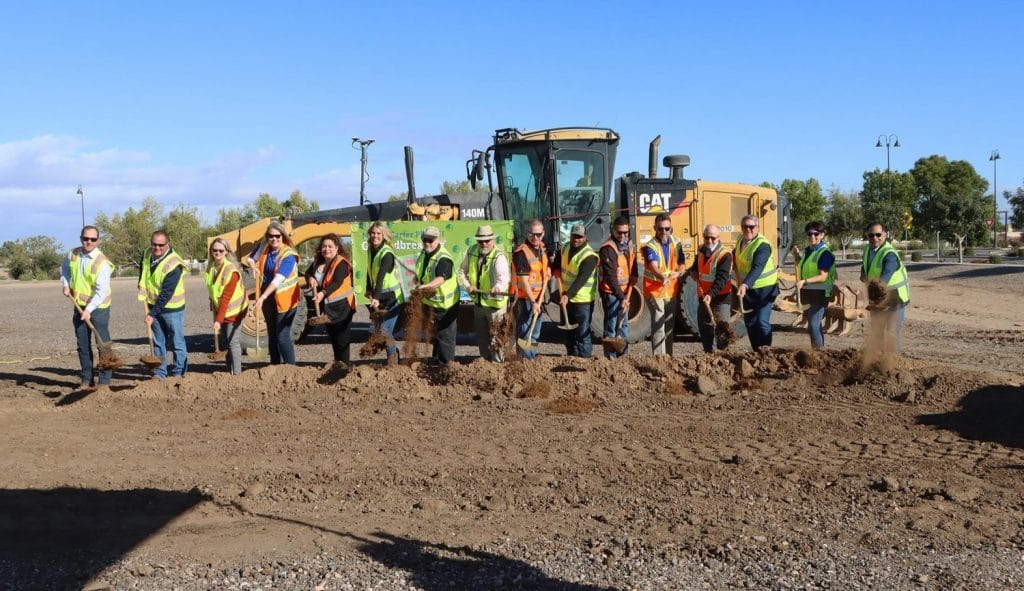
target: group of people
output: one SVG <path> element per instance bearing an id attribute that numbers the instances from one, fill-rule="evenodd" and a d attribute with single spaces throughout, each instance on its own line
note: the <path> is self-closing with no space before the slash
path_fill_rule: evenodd
<path id="1" fill-rule="evenodd" d="M 608 359 L 628 354 L 630 296 L 642 277 L 643 300 L 650 318 L 652 353 L 671 355 L 680 284 L 687 275 L 697 283 L 699 337 L 706 352 L 727 346 L 715 328 L 716 321 L 729 318 L 737 298 L 752 349 L 772 345 L 771 309 L 780 291 L 773 245 L 759 232 L 759 218 L 749 215 L 741 219 L 742 238 L 731 252 L 722 247 L 720 227 L 712 224 L 703 228 L 703 244 L 688 268 L 681 241 L 673 235 L 672 217 L 664 212 L 655 217 L 655 236 L 638 251 L 630 238 L 630 219 L 621 215 L 613 221 L 610 236 L 595 250 L 588 244 L 585 226 L 575 225 L 557 257 L 549 257 L 544 244 L 545 229 L 540 219 L 527 222 L 525 239 L 508 256 L 498 244 L 491 226 L 482 225 L 458 268 L 439 228 L 430 225 L 421 234 L 422 249 L 414 266 L 416 299 L 431 327 L 431 364 L 445 365 L 455 360 L 456 322 L 461 288 L 471 296 L 479 356 L 494 362 L 504 362 L 504 349 L 493 345 L 506 313 L 514 314 L 519 357 L 533 360 L 542 325 L 541 316 L 549 280 L 556 277 L 564 322 L 575 327 L 565 332 L 568 356 L 592 357 L 591 318 L 598 298 L 604 313 L 604 339 L 620 339 L 627 346 L 603 350 Z M 151 331 L 153 352 L 163 362 L 152 370 L 154 379 L 183 376 L 189 367 L 184 333 L 186 264 L 170 244 L 166 231 L 153 232 L 150 245 L 139 263 L 138 299 L 144 302 L 144 320 Z M 73 322 L 81 368 L 80 386 L 109 390 L 111 370 L 94 371 L 90 323 L 101 340 L 109 342 L 112 262 L 101 252 L 98 228 L 88 225 L 81 230 L 81 245 L 67 254 L 61 269 L 62 290 L 75 304 Z M 295 364 L 292 331 L 298 305 L 304 305 L 299 277 L 299 257 L 283 224 L 271 220 L 259 247 L 244 260 L 256 283 L 255 307 L 266 321 L 271 364 Z M 351 325 L 356 305 L 353 269 L 336 234 L 322 236 L 314 259 L 303 275 L 318 310 L 322 309 L 335 361 L 349 362 Z M 226 353 L 226 367 L 233 375 L 241 372 L 240 328 L 248 310 L 242 267 L 224 238 L 211 241 L 205 279 L 211 307 L 213 332 Z M 364 291 L 374 323 L 386 338 L 387 365 L 397 365 L 400 354 L 393 337 L 406 300 L 399 277 L 400 267 L 387 224 L 376 222 L 368 228 L 368 266 Z M 892 295 L 884 307 L 872 311 L 884 325 L 889 349 L 898 352 L 909 294 L 907 271 L 881 223 L 866 227 L 860 279 L 880 282 Z M 826 243 L 824 223 L 815 220 L 805 226 L 808 245 L 799 260 L 796 287 L 804 304 L 811 346 L 824 347 L 822 323 L 836 280 L 836 260 Z"/>

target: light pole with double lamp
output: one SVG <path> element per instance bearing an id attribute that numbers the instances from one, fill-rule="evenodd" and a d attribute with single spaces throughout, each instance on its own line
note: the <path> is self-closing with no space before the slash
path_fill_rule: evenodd
<path id="1" fill-rule="evenodd" d="M 881 134 L 878 138 L 875 148 L 880 148 L 884 146 L 886 149 L 887 165 L 886 170 L 888 182 L 888 199 L 891 203 L 892 199 L 891 184 L 891 172 L 890 147 L 895 148 L 901 147 L 898 136 L 894 134 Z"/>
<path id="2" fill-rule="evenodd" d="M 373 138 L 364 140 L 358 137 L 352 137 L 352 146 L 355 150 L 358 143 L 358 148 L 361 152 L 360 200 L 359 203 L 361 206 L 365 204 L 365 184 L 368 179 L 367 168 L 367 157 L 366 153 L 367 147 L 375 141 Z"/>
<path id="3" fill-rule="evenodd" d="M 998 149 L 992 151 L 989 159 L 993 164 L 993 213 L 992 224 L 993 248 L 997 247 L 997 231 L 996 226 L 998 214 L 997 195 L 998 195 L 996 183 L 997 179 L 997 161 L 1001 158 Z"/>

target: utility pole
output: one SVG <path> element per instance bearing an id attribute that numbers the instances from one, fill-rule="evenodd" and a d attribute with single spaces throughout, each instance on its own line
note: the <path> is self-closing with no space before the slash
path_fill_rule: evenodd
<path id="1" fill-rule="evenodd" d="M 992 151 L 989 159 L 993 164 L 993 206 L 992 229 L 992 244 L 995 249 L 997 245 L 997 230 L 996 226 L 998 214 L 997 195 L 998 195 L 996 186 L 997 176 L 997 161 L 1001 158 L 998 149 Z"/>
<path id="2" fill-rule="evenodd" d="M 359 149 L 361 153 L 360 200 L 359 202 L 360 206 L 364 205 L 366 201 L 365 192 L 365 185 L 369 178 L 367 171 L 367 147 L 375 141 L 374 139 L 362 139 L 358 137 L 352 137 L 352 145 L 353 149 Z M 359 147 L 356 148 L 357 143 Z"/>
<path id="3" fill-rule="evenodd" d="M 86 226 L 85 221 L 84 196 L 84 192 L 81 185 L 78 185 L 76 195 L 80 196 L 81 204 L 82 227 Z"/>

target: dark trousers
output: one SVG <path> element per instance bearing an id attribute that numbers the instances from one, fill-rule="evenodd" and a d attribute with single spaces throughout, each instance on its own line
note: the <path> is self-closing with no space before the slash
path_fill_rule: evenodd
<path id="1" fill-rule="evenodd" d="M 713 351 L 715 338 L 715 329 L 716 319 L 712 318 L 709 314 L 706 306 L 701 302 L 698 309 L 698 313 L 699 335 L 705 352 L 709 353 Z M 713 311 L 718 314 L 718 319 L 727 322 L 729 321 L 731 314 L 731 294 L 717 298 L 712 298 L 711 305 Z M 718 342 L 718 349 L 725 349 L 725 344 Z"/>
<path id="2" fill-rule="evenodd" d="M 778 286 L 771 286 L 763 288 L 749 290 L 744 298 L 744 305 L 748 313 L 744 315 L 744 322 L 752 349 L 756 350 L 764 346 L 770 347 L 772 343 L 772 335 L 771 314 L 774 301 L 778 294 Z"/>
<path id="3" fill-rule="evenodd" d="M 326 325 L 326 329 L 332 348 L 334 361 L 340 361 L 346 363 L 350 362 L 351 323 L 355 314 L 350 308 L 347 313 L 343 314 L 341 318 Z"/>
<path id="4" fill-rule="evenodd" d="M 271 364 L 288 364 L 295 365 L 295 355 L 294 346 L 291 335 L 292 326 L 296 313 L 294 308 L 286 312 L 278 313 L 274 297 L 269 297 L 263 302 L 262 311 L 267 324 L 268 344 Z"/>
<path id="5" fill-rule="evenodd" d="M 81 369 L 80 374 L 80 383 L 84 385 L 91 384 L 95 365 L 92 347 L 92 332 L 77 312 L 73 311 L 73 322 L 78 348 L 78 355 Z M 95 328 L 100 339 L 106 342 L 110 342 L 109 329 L 109 308 L 102 309 L 98 308 L 91 313 L 91 321 Z M 111 382 L 112 370 L 99 371 L 99 384 L 108 386 Z"/>
<path id="6" fill-rule="evenodd" d="M 592 358 L 591 319 L 594 302 L 582 303 L 571 303 L 567 304 L 568 322 L 577 324 L 576 328 L 570 331 L 565 331 L 567 335 L 566 339 L 567 353 L 571 356 Z"/>
<path id="7" fill-rule="evenodd" d="M 425 311 L 432 319 L 434 334 L 432 341 L 432 356 L 443 364 L 451 363 L 455 358 L 455 351 L 457 332 L 458 303 L 447 309 L 441 309 L 425 306 Z"/>

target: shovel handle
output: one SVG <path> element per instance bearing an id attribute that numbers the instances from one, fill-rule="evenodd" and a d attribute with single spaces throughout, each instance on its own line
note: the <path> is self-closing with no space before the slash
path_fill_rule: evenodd
<path id="1" fill-rule="evenodd" d="M 152 356 L 155 356 L 155 353 L 153 341 L 154 339 L 151 324 L 147 322 L 146 324 L 147 328 L 147 332 L 149 345 Z M 149 315 L 149 309 L 148 302 L 144 300 L 144 308 L 147 318 Z"/>
<path id="2" fill-rule="evenodd" d="M 105 347 L 109 345 L 109 342 L 103 341 L 90 319 L 84 319 L 84 321 L 93 334 L 98 346 Z M 71 298 L 71 301 L 80 315 L 84 314 L 84 309 L 80 306 L 77 301 Z"/>

